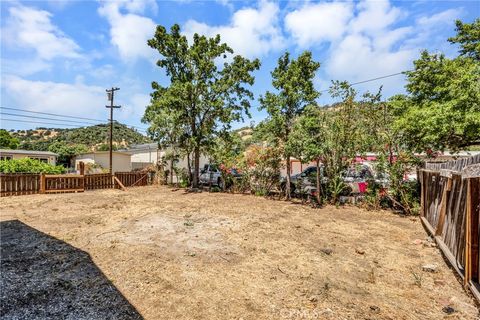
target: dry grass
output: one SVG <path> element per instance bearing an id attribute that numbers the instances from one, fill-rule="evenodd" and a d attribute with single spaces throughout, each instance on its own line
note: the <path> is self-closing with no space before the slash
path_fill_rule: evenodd
<path id="1" fill-rule="evenodd" d="M 413 243 L 414 239 L 423 239 L 427 236 L 417 218 L 400 217 L 387 212 L 366 211 L 355 207 L 314 209 L 306 206 L 245 195 L 214 193 L 185 194 L 182 190 L 174 191 L 165 187 L 151 186 L 130 189 L 126 192 L 115 190 L 94 191 L 78 194 L 20 196 L 1 199 L 1 220 L 19 220 L 29 226 L 89 253 L 95 264 L 139 312 L 146 319 L 275 319 L 325 318 L 338 319 L 440 319 L 448 316 L 441 309 L 449 305 L 456 310 L 448 319 L 476 319 L 479 314 L 476 306 L 444 261 L 438 249 Z M 434 274 L 421 271 L 424 264 L 437 264 L 439 269 Z"/>

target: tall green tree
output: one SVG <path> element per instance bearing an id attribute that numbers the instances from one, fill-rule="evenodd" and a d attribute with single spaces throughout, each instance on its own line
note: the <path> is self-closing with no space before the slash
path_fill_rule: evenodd
<path id="1" fill-rule="evenodd" d="M 272 72 L 272 84 L 276 91 L 275 93 L 267 91 L 265 95 L 260 98 L 261 108 L 268 112 L 271 132 L 277 143 L 283 146 L 283 157 L 286 162 L 286 182 L 285 195 L 288 200 L 291 196 L 290 180 L 291 170 L 291 165 L 290 161 L 292 154 L 291 150 L 285 146 L 289 139 L 295 120 L 303 111 L 306 106 L 314 103 L 320 94 L 314 87 L 313 81 L 316 71 L 320 68 L 320 63 L 313 61 L 311 52 L 305 51 L 296 59 L 291 59 L 288 51 L 279 58 L 277 67 Z"/>
<path id="2" fill-rule="evenodd" d="M 57 141 L 49 145 L 48 150 L 49 151 L 59 154 L 58 162 L 66 166 L 71 166 L 71 161 L 74 156 L 79 154 L 88 152 L 89 148 L 83 144 L 69 144 L 63 141 Z"/>
<path id="3" fill-rule="evenodd" d="M 410 148 L 420 152 L 431 150 L 457 150 L 480 144 L 480 66 L 479 53 L 480 39 L 479 35 L 480 21 L 478 19 L 470 25 L 457 22 L 457 37 L 450 38 L 450 42 L 460 44 L 460 51 L 461 55 L 453 59 L 448 59 L 442 54 L 431 54 L 427 51 L 422 52 L 421 57 L 414 62 L 414 70 L 406 73 L 408 81 L 406 87 L 408 94 L 393 97 L 390 102 L 391 106 L 397 110 L 397 119 L 394 124 L 403 134 L 405 141 Z"/>
<path id="4" fill-rule="evenodd" d="M 464 56 L 470 57 L 480 61 L 480 18 L 478 18 L 472 23 L 464 23 L 458 19 L 456 22 L 456 27 L 457 35 L 448 39 L 448 41 L 454 44 L 459 44 L 461 48 L 459 53 Z"/>
<path id="5" fill-rule="evenodd" d="M 218 133 L 230 129 L 230 124 L 234 121 L 239 121 L 243 119 L 244 114 L 249 115 L 250 102 L 253 98 L 253 94 L 246 86 L 254 83 L 253 71 L 259 69 L 260 63 L 258 59 L 251 61 L 239 55 L 233 56 L 233 51 L 227 44 L 222 43 L 219 35 L 212 38 L 195 34 L 191 45 L 185 36 L 181 34 L 179 26 L 175 24 L 170 28 L 170 33 L 162 26 L 157 26 L 154 37 L 148 41 L 148 45 L 159 52 L 161 56 L 157 63 L 160 68 L 164 69 L 170 81 L 167 87 L 156 82 L 152 83 L 151 105 L 147 107 L 145 121 L 152 125 L 156 122 L 152 114 L 161 113 L 167 115 L 174 114 L 176 118 L 175 127 L 181 132 L 193 151 L 194 172 L 193 176 L 192 187 L 198 187 L 199 165 L 201 150 L 209 146 Z"/>
<path id="6" fill-rule="evenodd" d="M 15 149 L 17 148 L 19 144 L 19 140 L 11 136 L 9 132 L 8 131 L 4 129 L 0 129 L 0 148 L 11 149 Z"/>
<path id="7" fill-rule="evenodd" d="M 302 115 L 296 121 L 291 135 L 286 147 L 290 148 L 292 153 L 300 155 L 305 162 L 315 161 L 316 167 L 316 196 L 318 204 L 321 205 L 324 197 L 321 182 L 321 170 L 320 163 L 325 151 L 326 131 L 326 119 L 328 112 L 323 110 L 319 106 L 309 105 L 305 109 Z"/>

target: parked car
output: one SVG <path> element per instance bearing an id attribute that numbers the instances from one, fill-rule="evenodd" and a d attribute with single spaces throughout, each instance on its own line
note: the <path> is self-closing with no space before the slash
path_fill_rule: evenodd
<path id="1" fill-rule="evenodd" d="M 204 185 L 208 185 L 217 186 L 222 189 L 225 187 L 228 187 L 223 180 L 221 171 L 217 164 L 205 164 L 203 169 L 201 170 L 199 179 L 200 183 Z M 242 176 L 239 171 L 235 169 L 230 169 L 230 173 L 234 178 Z"/>
<path id="2" fill-rule="evenodd" d="M 290 184 L 290 189 L 292 194 L 297 193 L 313 193 L 316 189 L 316 174 L 317 170 L 316 166 L 312 166 L 305 168 L 300 174 L 291 175 L 290 180 L 291 186 Z M 320 166 L 320 171 L 321 183 L 325 183 L 325 178 L 323 175 L 323 166 Z M 282 190 L 285 190 L 286 184 L 286 177 L 282 177 L 281 182 L 281 186 Z"/>

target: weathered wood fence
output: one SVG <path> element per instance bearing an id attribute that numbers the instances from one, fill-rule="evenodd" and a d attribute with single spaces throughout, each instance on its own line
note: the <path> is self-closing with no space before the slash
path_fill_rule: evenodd
<path id="1" fill-rule="evenodd" d="M 148 183 L 148 174 L 143 172 L 116 172 L 115 175 L 121 182 L 125 187 L 140 186 L 146 186 Z"/>
<path id="2" fill-rule="evenodd" d="M 0 196 L 24 195 L 31 194 L 39 193 L 40 189 L 40 174 L 21 173 L 17 173 L 9 174 L 0 173 Z"/>
<path id="3" fill-rule="evenodd" d="M 464 285 L 470 288 L 480 302 L 480 254 L 479 250 L 480 236 L 480 154 L 478 156 L 440 164 L 427 164 L 425 169 L 419 170 L 419 178 L 421 185 L 421 219 L 427 230 L 431 234 L 446 257 L 464 281 Z"/>
<path id="4" fill-rule="evenodd" d="M 105 189 L 130 187 L 137 186 L 145 186 L 151 183 L 147 173 L 141 172 L 118 172 L 113 175 L 107 174 L 88 174 L 82 175 L 74 174 L 52 175 L 24 173 L 0 173 L 0 197 L 43 193 L 60 193 L 83 192 L 86 190 Z"/>
<path id="5" fill-rule="evenodd" d="M 114 181 L 109 173 L 101 173 L 97 174 L 86 174 L 85 177 L 85 189 L 88 190 L 103 189 L 107 189 L 114 188 Z"/>

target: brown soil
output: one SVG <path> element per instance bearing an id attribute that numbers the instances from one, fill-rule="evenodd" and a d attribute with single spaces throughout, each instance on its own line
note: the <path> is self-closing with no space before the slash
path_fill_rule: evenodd
<path id="1" fill-rule="evenodd" d="M 136 310 L 146 319 L 439 319 L 476 319 L 480 314 L 474 300 L 463 289 L 453 270 L 446 264 L 438 248 L 428 245 L 427 236 L 418 218 L 402 217 L 386 212 L 367 211 L 354 207 L 315 209 L 297 204 L 251 196 L 216 193 L 192 193 L 156 186 L 131 188 L 127 191 L 111 190 L 92 191 L 79 194 L 37 195 L 2 198 L 0 205 L 0 221 L 16 220 L 35 230 L 89 254 L 92 262 Z M 438 265 L 436 272 L 424 272 L 421 267 L 427 264 Z M 449 315 L 445 312 L 448 305 L 456 311 Z"/>

